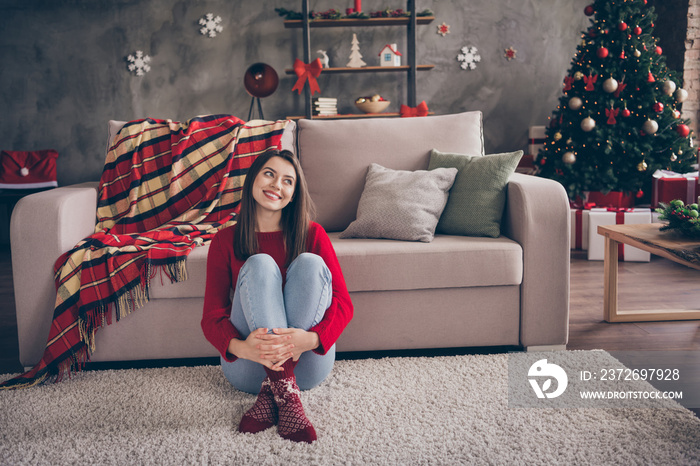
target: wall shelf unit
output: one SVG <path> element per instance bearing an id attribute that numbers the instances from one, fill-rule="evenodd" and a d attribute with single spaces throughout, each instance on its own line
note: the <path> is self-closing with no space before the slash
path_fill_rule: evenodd
<path id="1" fill-rule="evenodd" d="M 409 70 L 410 66 L 395 66 L 391 67 L 387 66 L 366 66 L 361 68 L 338 67 L 336 68 L 324 68 L 321 74 L 350 73 L 386 72 L 405 72 Z M 417 65 L 416 67 L 418 71 L 425 71 L 433 69 L 435 65 Z M 286 74 L 294 75 L 295 73 L 293 69 L 285 69 Z"/>
<path id="2" fill-rule="evenodd" d="M 303 32 L 303 51 L 305 63 L 311 63 L 310 29 L 319 28 L 397 26 L 405 27 L 407 31 L 407 49 L 404 55 L 408 61 L 407 65 L 394 67 L 382 66 L 367 66 L 360 68 L 337 67 L 323 69 L 321 75 L 318 79 L 322 79 L 324 74 L 349 73 L 375 73 L 394 72 L 405 73 L 407 77 L 407 89 L 406 104 L 412 107 L 416 107 L 416 77 L 417 71 L 427 71 L 433 69 L 433 64 L 416 65 L 416 31 L 417 25 L 429 24 L 434 20 L 434 16 L 416 16 L 416 0 L 407 0 L 407 6 L 406 10 L 411 15 L 407 17 L 356 19 L 352 18 L 331 20 L 325 19 L 309 20 L 309 0 L 302 0 L 302 20 L 284 20 L 284 28 L 301 28 Z M 399 113 L 366 114 L 313 115 L 312 98 L 308 85 L 305 85 L 305 115 L 288 117 L 290 119 L 298 119 L 302 118 L 313 119 L 375 118 L 380 117 L 398 117 Z M 285 74 L 295 75 L 293 69 L 286 69 Z"/>
<path id="3" fill-rule="evenodd" d="M 358 19 L 339 19 L 335 20 L 327 19 L 308 20 L 309 27 L 313 28 L 320 27 L 346 27 L 369 26 L 408 26 L 410 19 L 409 17 L 400 17 L 396 18 L 380 18 Z M 285 28 L 303 28 L 303 20 L 285 20 L 284 23 Z M 430 24 L 435 18 L 432 16 L 421 16 L 417 18 L 417 24 L 421 25 L 426 24 Z"/>

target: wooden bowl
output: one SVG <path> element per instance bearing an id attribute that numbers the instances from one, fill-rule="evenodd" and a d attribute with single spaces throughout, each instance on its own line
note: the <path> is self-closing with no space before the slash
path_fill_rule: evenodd
<path id="1" fill-rule="evenodd" d="M 389 106 L 391 102 L 386 100 L 384 101 L 378 101 L 374 102 L 370 101 L 366 101 L 362 103 L 354 103 L 362 112 L 367 113 L 380 113 L 384 111 Z"/>

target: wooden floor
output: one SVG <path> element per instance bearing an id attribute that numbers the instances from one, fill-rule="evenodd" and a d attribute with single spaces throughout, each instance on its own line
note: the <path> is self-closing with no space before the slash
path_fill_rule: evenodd
<path id="1" fill-rule="evenodd" d="M 700 321 L 653 322 L 641 323 L 607 323 L 603 321 L 603 262 L 586 260 L 585 252 L 573 251 L 571 257 L 570 334 L 567 348 L 573 350 L 593 349 L 616 350 L 700 350 Z M 700 272 L 653 255 L 650 263 L 621 262 L 619 271 L 620 309 L 652 309 L 671 308 L 700 309 Z M 19 372 L 21 368 L 18 358 L 17 331 L 9 249 L 5 246 L 0 249 L 0 373 Z"/>

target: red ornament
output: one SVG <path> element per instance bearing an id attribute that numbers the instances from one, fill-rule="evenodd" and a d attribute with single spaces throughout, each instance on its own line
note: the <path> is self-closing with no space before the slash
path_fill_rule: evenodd
<path id="1" fill-rule="evenodd" d="M 585 88 L 583 88 L 587 91 L 591 91 L 595 90 L 594 85 L 597 80 L 598 76 L 596 73 L 595 75 L 589 76 L 584 76 L 583 79 L 586 84 Z"/>
<path id="2" fill-rule="evenodd" d="M 685 124 L 681 124 L 676 127 L 676 132 L 682 137 L 686 137 L 688 136 L 690 132 L 690 128 L 686 125 Z"/>
<path id="3" fill-rule="evenodd" d="M 658 55 L 662 55 L 663 51 L 661 47 L 659 46 L 657 46 L 655 50 Z"/>
<path id="4" fill-rule="evenodd" d="M 623 31 L 627 30 L 628 26 L 625 22 L 620 22 L 618 25 L 618 29 L 621 31 Z"/>
<path id="5" fill-rule="evenodd" d="M 630 110 L 626 108 L 624 108 L 621 112 L 622 117 L 629 117 L 631 114 Z"/>
<path id="6" fill-rule="evenodd" d="M 625 59 L 626 57 L 624 51 L 625 50 L 621 51 L 621 52 L 619 56 L 620 59 Z"/>
<path id="7" fill-rule="evenodd" d="M 540 158 L 540 165 L 545 165 L 546 163 L 546 158 L 542 158 L 541 160 Z"/>
<path id="8" fill-rule="evenodd" d="M 609 52 L 609 50 L 605 47 L 599 47 L 597 51 L 597 56 L 600 58 L 605 58 L 608 56 Z"/>
<path id="9" fill-rule="evenodd" d="M 617 123 L 616 118 L 620 111 L 620 109 L 616 109 L 612 108 L 610 109 L 606 108 L 605 111 L 606 117 L 608 117 L 607 124 L 612 125 L 616 124 Z"/>
<path id="10" fill-rule="evenodd" d="M 650 70 L 647 81 L 651 83 L 651 82 L 655 82 L 655 79 L 653 75 Z"/>
<path id="11" fill-rule="evenodd" d="M 654 111 L 658 113 L 660 113 L 663 111 L 664 107 L 664 105 L 660 102 L 656 102 L 653 106 Z"/>
<path id="12" fill-rule="evenodd" d="M 644 192 L 641 190 L 639 190 L 636 194 L 636 198 L 640 199 L 644 196 Z"/>
<path id="13" fill-rule="evenodd" d="M 642 34 L 642 28 L 638 26 L 636 26 L 633 30 L 634 34 L 638 36 Z"/>
<path id="14" fill-rule="evenodd" d="M 594 6 L 593 5 L 589 5 L 584 8 L 584 14 L 587 16 L 592 16 L 595 12 Z"/>

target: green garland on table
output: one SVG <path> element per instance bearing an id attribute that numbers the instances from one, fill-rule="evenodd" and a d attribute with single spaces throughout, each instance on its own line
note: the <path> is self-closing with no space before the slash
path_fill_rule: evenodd
<path id="1" fill-rule="evenodd" d="M 685 205 L 683 201 L 679 199 L 675 199 L 668 204 L 660 203 L 661 207 L 655 210 L 660 214 L 659 219 L 668 221 L 668 224 L 660 228 L 661 231 L 674 230 L 687 237 L 700 239 L 700 221 L 698 204 Z"/>

